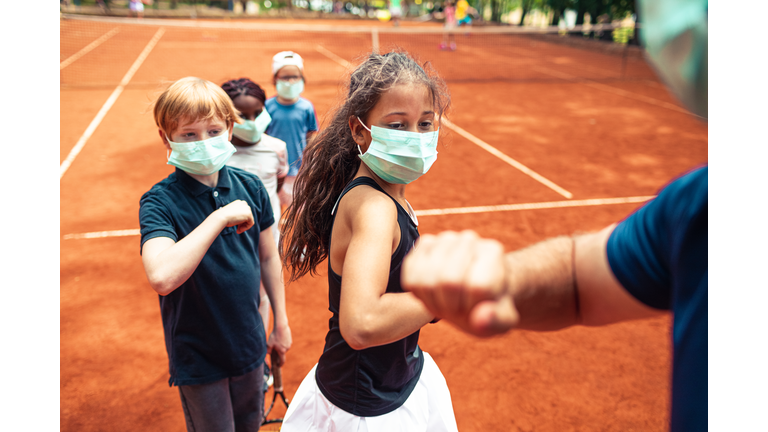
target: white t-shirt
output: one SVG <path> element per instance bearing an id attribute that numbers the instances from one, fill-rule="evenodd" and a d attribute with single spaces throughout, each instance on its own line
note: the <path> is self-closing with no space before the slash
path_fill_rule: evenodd
<path id="1" fill-rule="evenodd" d="M 280 219 L 281 213 L 280 200 L 277 193 L 277 182 L 279 178 L 284 178 L 288 173 L 288 160 L 286 144 L 284 141 L 263 133 L 261 140 L 256 144 L 249 146 L 235 146 L 236 152 L 229 158 L 227 165 L 235 167 L 257 175 L 264 185 L 269 196 L 275 219 L 274 231 L 276 242 L 278 239 L 278 230 L 276 225 Z"/>

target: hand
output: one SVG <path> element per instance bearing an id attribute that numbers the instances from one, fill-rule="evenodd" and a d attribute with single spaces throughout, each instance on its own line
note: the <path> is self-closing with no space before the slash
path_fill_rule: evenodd
<path id="1" fill-rule="evenodd" d="M 276 326 L 267 341 L 267 355 L 271 354 L 274 349 L 279 353 L 279 362 L 278 366 L 282 366 L 285 364 L 287 351 L 291 348 L 292 342 L 292 337 L 290 329 L 287 325 L 285 326 Z"/>
<path id="2" fill-rule="evenodd" d="M 503 248 L 499 242 L 480 238 L 473 231 L 453 232 L 448 231 L 437 235 L 423 235 L 403 262 L 401 280 L 403 289 L 410 291 L 425 304 L 428 310 L 437 316 L 450 322 L 466 332 L 479 336 L 488 336 L 509 330 L 517 324 L 519 316 L 511 296 L 505 285 L 505 268 Z"/>
<path id="3" fill-rule="evenodd" d="M 224 218 L 226 223 L 226 227 L 237 226 L 237 233 L 240 234 L 251 228 L 254 224 L 254 219 L 252 209 L 245 200 L 235 200 L 217 210 Z"/>

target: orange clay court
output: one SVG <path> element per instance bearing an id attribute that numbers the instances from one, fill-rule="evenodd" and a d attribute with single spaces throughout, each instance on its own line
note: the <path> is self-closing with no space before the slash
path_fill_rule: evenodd
<path id="1" fill-rule="evenodd" d="M 411 51 L 421 62 L 429 61 L 448 83 L 453 105 L 441 132 L 438 160 L 428 174 L 409 187 L 407 198 L 418 213 L 421 234 L 471 228 L 482 236 L 499 239 L 510 251 L 553 236 L 599 229 L 628 215 L 675 176 L 708 161 L 708 126 L 683 110 L 639 57 L 592 51 L 535 38 L 512 43 L 500 36 L 456 34 L 457 52 L 438 51 L 442 33 L 388 34 L 386 23 L 364 22 L 382 30 L 334 33 L 290 30 L 290 25 L 351 26 L 350 21 L 260 21 L 288 28 L 279 31 L 159 25 L 148 19 L 141 26 L 122 21 L 95 23 L 61 20 L 61 114 L 60 417 L 62 431 L 185 431 L 185 423 L 177 389 L 167 386 L 169 376 L 158 299 L 146 280 L 139 253 L 138 216 L 140 195 L 171 172 L 148 105 L 165 83 L 191 74 L 218 83 L 246 76 L 263 86 L 269 98 L 275 94 L 270 75 L 271 55 L 289 49 L 304 56 L 307 82 L 303 96 L 314 103 L 320 124 L 338 100 L 345 72 L 377 42 L 383 52 L 396 45 Z M 672 353 L 669 316 L 596 328 L 577 327 L 553 333 L 514 332 L 488 339 L 471 338 L 444 322 L 423 327 L 419 344 L 438 362 L 450 389 L 460 431 L 667 431 Z M 325 269 L 318 278 L 305 277 L 285 288 L 294 343 L 282 372 L 289 399 L 322 352 L 328 317 Z M 422 28 L 404 22 L 404 30 Z M 425 28 L 440 29 L 438 24 L 422 24 Z"/>

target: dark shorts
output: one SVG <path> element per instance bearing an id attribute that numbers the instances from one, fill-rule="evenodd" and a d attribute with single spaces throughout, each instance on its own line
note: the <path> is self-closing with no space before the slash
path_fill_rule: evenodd
<path id="1" fill-rule="evenodd" d="M 220 431 L 225 432 L 257 431 L 262 421 L 264 404 L 263 381 L 263 364 L 245 375 L 225 379 L 208 384 L 179 386 L 180 395 L 188 432 Z"/>

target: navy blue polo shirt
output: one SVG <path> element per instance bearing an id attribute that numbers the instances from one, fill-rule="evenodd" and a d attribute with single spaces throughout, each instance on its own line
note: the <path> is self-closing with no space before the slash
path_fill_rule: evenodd
<path id="1" fill-rule="evenodd" d="M 607 255 L 611 269 L 623 287 L 636 298 L 648 306 L 673 311 L 673 363 L 671 428 L 672 432 L 687 431 L 706 431 L 708 416 L 708 183 L 708 167 L 704 166 L 680 177 L 662 190 L 657 197 L 617 225 L 607 242 Z"/>
<path id="2" fill-rule="evenodd" d="M 261 181 L 257 176 L 236 168 L 224 166 L 219 172 L 218 185 L 213 188 L 206 186 L 179 169 L 157 184 L 141 197 L 139 214 L 142 246 L 147 240 L 158 237 L 168 237 L 178 242 L 200 225 L 213 211 L 237 199 L 246 201 L 253 210 L 255 226 L 241 234 L 237 234 L 236 227 L 226 227 L 216 238 L 189 279 L 167 296 L 159 296 L 170 374 L 169 385 L 188 385 L 208 383 L 249 372 L 261 364 L 266 354 L 265 330 L 259 312 L 260 263 L 258 249 L 260 232 L 275 223 L 268 195 Z"/>

